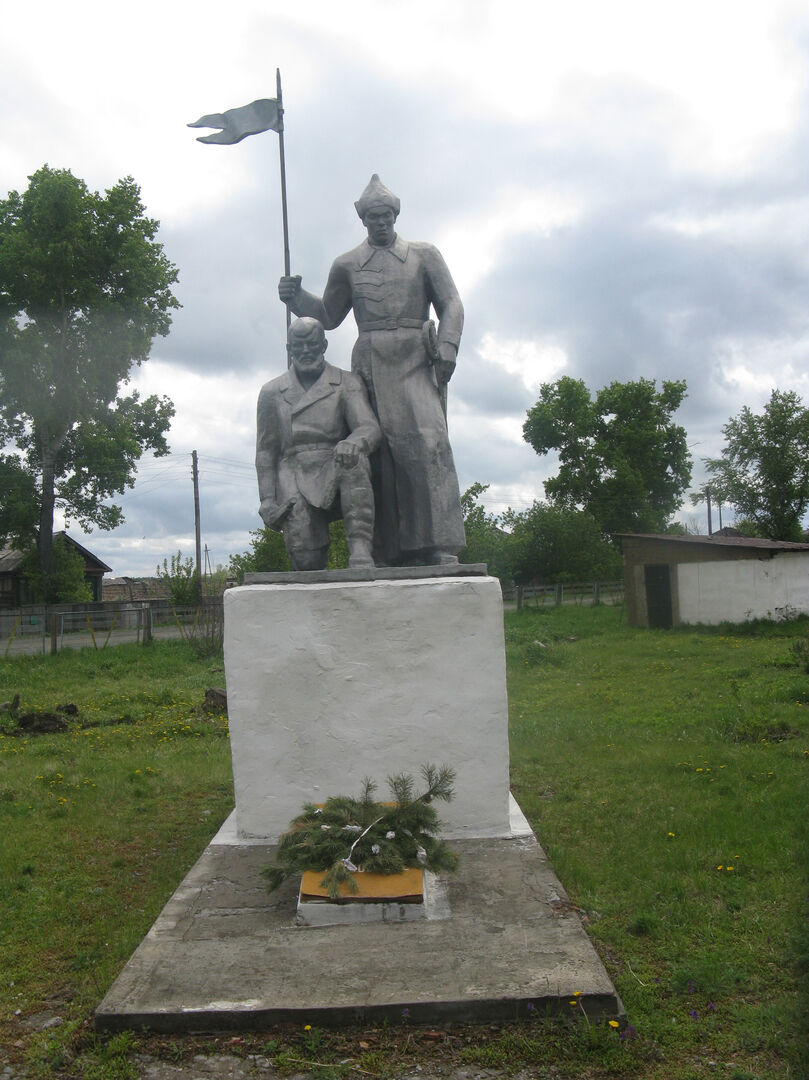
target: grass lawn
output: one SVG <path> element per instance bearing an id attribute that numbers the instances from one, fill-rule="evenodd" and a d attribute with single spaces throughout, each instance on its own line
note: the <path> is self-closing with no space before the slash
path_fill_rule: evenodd
<path id="1" fill-rule="evenodd" d="M 809 788 L 809 622 L 655 632 L 625 627 L 620 608 L 528 610 L 506 616 L 513 789 L 576 906 L 626 1006 L 630 1026 L 621 1031 L 593 1025 L 572 1005 L 570 1018 L 427 1032 L 401 1027 L 332 1032 L 289 1030 L 236 1038 L 93 1037 L 88 1025 L 92 1010 L 233 804 L 226 720 L 201 710 L 205 688 L 225 683 L 221 659 L 200 658 L 185 641 L 0 661 L 0 702 L 20 693 L 21 711 L 50 710 L 69 701 L 79 708 L 66 733 L 16 736 L 10 716 L 0 716 L 0 1047 L 31 1074 L 110 1079 L 136 1076 L 131 1054 L 136 1048 L 175 1061 L 206 1049 L 261 1055 L 291 1073 L 316 1060 L 318 1077 L 389 1075 L 405 1065 L 484 1066 L 504 1075 L 525 1067 L 555 1080 L 588 1080 L 616 1076 L 661 1080 L 767 1080 L 809 1077 L 807 994 L 807 792 Z M 63 1022 L 42 1031 L 38 1017 L 56 1014 Z"/>

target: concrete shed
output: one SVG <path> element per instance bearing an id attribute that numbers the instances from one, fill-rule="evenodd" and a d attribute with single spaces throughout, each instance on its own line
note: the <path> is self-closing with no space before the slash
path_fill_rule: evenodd
<path id="1" fill-rule="evenodd" d="M 794 543 L 742 537 L 656 534 L 621 534 L 620 538 L 623 549 L 627 618 L 630 625 L 668 628 L 682 624 L 717 624 L 724 621 L 743 622 L 755 618 L 774 618 L 809 613 L 809 543 Z"/>

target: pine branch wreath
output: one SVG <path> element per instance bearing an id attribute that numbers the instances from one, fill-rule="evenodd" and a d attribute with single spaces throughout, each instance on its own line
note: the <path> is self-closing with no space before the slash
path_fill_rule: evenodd
<path id="1" fill-rule="evenodd" d="M 437 835 L 442 824 L 432 803 L 436 800 L 450 802 L 454 793 L 455 771 L 447 766 L 422 765 L 421 773 L 427 790 L 416 796 L 413 776 L 402 774 L 386 778 L 393 799 L 389 802 L 376 802 L 372 797 L 378 786 L 369 778 L 365 778 L 360 797 L 332 796 L 321 806 L 308 802 L 280 839 L 275 864 L 261 870 L 271 892 L 291 875 L 309 870 L 326 872 L 321 883 L 333 901 L 339 897 L 339 885 L 346 881 L 351 892 L 359 891 L 353 874 L 358 871 L 395 875 L 408 867 L 422 867 L 434 872 L 455 870 L 458 858 Z"/>

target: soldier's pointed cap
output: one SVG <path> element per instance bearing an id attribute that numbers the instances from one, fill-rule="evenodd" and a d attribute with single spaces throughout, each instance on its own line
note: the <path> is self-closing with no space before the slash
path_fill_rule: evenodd
<path id="1" fill-rule="evenodd" d="M 400 211 L 400 199 L 380 181 L 378 174 L 374 173 L 365 189 L 354 205 L 361 220 L 367 211 L 374 206 L 383 206 L 390 207 L 397 216 Z"/>

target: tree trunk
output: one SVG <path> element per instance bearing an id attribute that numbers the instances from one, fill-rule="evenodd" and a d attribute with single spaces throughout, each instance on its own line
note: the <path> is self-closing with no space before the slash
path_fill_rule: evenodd
<path id="1" fill-rule="evenodd" d="M 55 571 L 55 565 L 53 547 L 53 525 L 55 501 L 55 453 L 43 445 L 42 453 L 41 501 L 37 539 L 37 545 L 40 569 L 43 576 L 44 599 L 47 603 L 51 600 L 53 578 Z"/>

